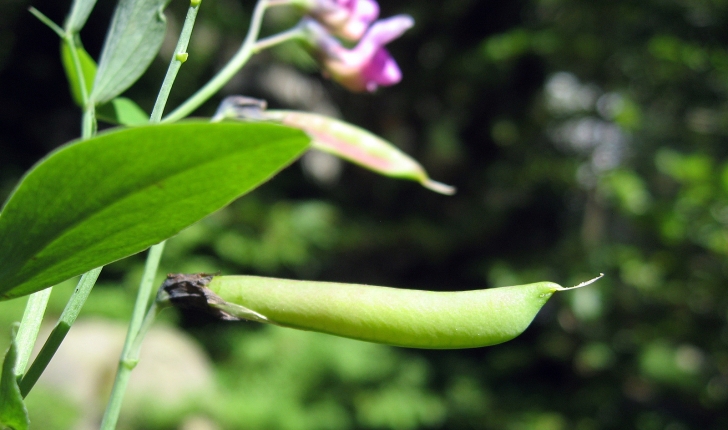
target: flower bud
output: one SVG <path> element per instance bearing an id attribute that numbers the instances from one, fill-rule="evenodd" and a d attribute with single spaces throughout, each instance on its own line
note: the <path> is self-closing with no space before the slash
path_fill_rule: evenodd
<path id="1" fill-rule="evenodd" d="M 414 25 L 414 21 L 409 15 L 398 15 L 393 17 L 375 22 L 364 35 L 356 46 L 352 49 L 347 49 L 334 37 L 315 21 L 309 20 L 304 23 L 310 42 L 317 51 L 323 68 L 326 75 L 348 89 L 355 92 L 367 91 L 372 92 L 380 86 L 389 86 L 398 83 L 401 79 L 401 72 L 396 62 L 383 46 L 397 38 Z"/>
<path id="2" fill-rule="evenodd" d="M 379 12 L 379 7 L 376 1 L 372 0 L 311 0 L 308 13 L 313 17 L 333 34 L 344 39 L 352 41 L 358 41 L 364 35 L 370 24 L 378 18 Z"/>

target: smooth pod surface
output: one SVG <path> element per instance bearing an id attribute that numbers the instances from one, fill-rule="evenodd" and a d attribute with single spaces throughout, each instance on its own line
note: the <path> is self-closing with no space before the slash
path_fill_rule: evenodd
<path id="1" fill-rule="evenodd" d="M 241 307 L 242 314 L 235 315 L 235 310 L 225 309 L 236 317 L 267 322 L 286 327 L 315 331 L 356 339 L 405 347 L 439 349 L 473 348 L 497 344 L 513 339 L 524 331 L 553 293 L 565 289 L 556 283 L 545 282 L 481 290 L 454 292 L 439 292 L 336 283 L 289 280 L 248 276 L 215 276 L 210 278 L 207 289 L 224 302 Z M 250 311 L 264 318 L 250 318 Z"/>

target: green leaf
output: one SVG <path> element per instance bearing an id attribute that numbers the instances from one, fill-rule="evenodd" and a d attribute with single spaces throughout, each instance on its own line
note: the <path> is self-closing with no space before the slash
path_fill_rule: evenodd
<path id="1" fill-rule="evenodd" d="M 17 326 L 13 326 L 11 337 L 12 341 L 6 353 L 2 367 L 2 375 L 0 378 L 0 428 L 9 428 L 15 430 L 26 430 L 29 426 L 29 422 L 28 413 L 18 386 L 15 371 L 15 367 L 17 359 L 17 354 L 15 342 L 15 338 Z"/>
<path id="2" fill-rule="evenodd" d="M 73 59 L 71 48 L 66 40 L 62 40 L 61 47 L 61 57 L 63 66 L 69 83 L 70 91 L 75 102 L 78 106 L 83 107 L 83 99 L 81 89 L 81 81 L 76 71 Z M 96 63 L 93 59 L 81 45 L 78 40 L 76 50 L 84 77 L 84 81 L 86 89 L 86 94 L 90 94 L 94 81 L 97 69 Z"/>
<path id="3" fill-rule="evenodd" d="M 92 10 L 96 3 L 96 0 L 74 0 L 70 11 L 64 25 L 66 33 L 75 34 L 79 33 L 85 24 Z"/>
<path id="4" fill-rule="evenodd" d="M 97 119 L 116 125 L 140 125 L 147 124 L 150 116 L 132 100 L 124 97 L 116 97 L 107 103 L 100 105 L 96 111 Z M 73 99 L 78 106 L 83 107 L 83 99 L 81 89 L 81 83 L 74 64 L 71 48 L 64 39 L 61 46 L 62 61 Z M 81 45 L 79 40 L 76 49 L 84 76 L 87 94 L 91 93 L 97 70 L 97 66 L 94 60 Z"/>
<path id="5" fill-rule="evenodd" d="M 91 95 L 91 100 L 96 104 L 102 104 L 109 101 L 130 87 L 145 71 L 158 52 L 164 37 L 166 22 L 163 11 L 169 0 L 121 0 L 115 12 L 100 58 L 98 70 Z"/>
<path id="6" fill-rule="evenodd" d="M 70 143 L 49 155 L 27 173 L 8 200 L 0 216 L 0 300 L 26 295 L 87 271 L 141 251 L 173 235 L 261 184 L 301 155 L 308 148 L 309 140 L 301 131 L 273 124 L 188 122 L 162 125 L 150 125 L 112 131 L 87 140 Z"/>
<path id="7" fill-rule="evenodd" d="M 96 111 L 96 115 L 97 119 L 113 124 L 133 126 L 142 125 L 149 123 L 149 115 L 132 100 L 124 97 L 116 97 L 109 102 L 98 107 Z"/>

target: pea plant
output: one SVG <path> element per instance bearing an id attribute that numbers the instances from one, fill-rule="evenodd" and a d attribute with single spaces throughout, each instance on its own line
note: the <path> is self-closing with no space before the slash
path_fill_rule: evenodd
<path id="1" fill-rule="evenodd" d="M 224 319 L 244 319 L 393 345 L 420 348 L 468 348 L 502 343 L 522 333 L 552 293 L 566 289 L 548 282 L 496 289 L 447 293 L 242 276 L 170 275 L 151 304 L 152 285 L 164 248 L 165 240 L 259 186 L 311 149 L 325 151 L 389 177 L 413 180 L 440 194 L 453 194 L 454 188 L 432 180 L 417 162 L 380 137 L 349 123 L 313 113 L 267 109 L 265 101 L 242 96 L 228 96 L 209 120 L 184 120 L 215 94 L 257 53 L 286 42 L 299 43 L 317 59 L 325 75 L 352 92 L 372 91 L 401 81 L 400 68 L 384 47 L 415 24 L 407 14 L 379 20 L 379 6 L 374 0 L 259 0 L 254 9 L 248 32 L 238 51 L 208 83 L 165 116 L 166 103 L 177 74 L 188 59 L 187 48 L 202 0 L 191 0 L 179 38 L 150 116 L 132 100 L 121 96 L 147 69 L 161 47 L 166 27 L 163 11 L 169 0 L 119 0 L 98 63 L 84 49 L 80 35 L 96 0 L 75 0 L 62 27 L 31 7 L 31 12 L 60 37 L 62 61 L 74 100 L 83 113 L 80 138 L 53 151 L 28 171 L 5 202 L 0 217 L 0 301 L 30 296 L 21 323 L 13 328 L 13 340 L 3 361 L 0 385 L 0 428 L 27 430 L 30 421 L 23 399 L 36 383 L 76 319 L 104 265 L 150 248 L 114 384 L 100 428 L 115 428 L 130 373 L 137 363 L 141 342 L 156 314 L 169 304 L 202 307 Z M 53 285 L 81 274 L 80 281 L 35 361 L 28 363 Z M 265 11 L 279 7 L 298 8 L 302 17 L 295 27 L 266 38 L 259 37 Z M 118 126 L 98 134 L 98 121 Z"/>

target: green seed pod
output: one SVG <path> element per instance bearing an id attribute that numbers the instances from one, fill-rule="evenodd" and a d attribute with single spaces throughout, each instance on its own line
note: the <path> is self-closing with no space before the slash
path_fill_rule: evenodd
<path id="1" fill-rule="evenodd" d="M 159 296 L 181 306 L 203 307 L 228 320 L 244 319 L 273 324 L 285 327 L 321 332 L 349 338 L 404 347 L 438 349 L 472 348 L 498 344 L 515 338 L 527 328 L 541 308 L 555 292 L 571 289 L 549 282 L 544 282 L 491 289 L 455 292 L 436 292 L 361 285 L 242 276 L 169 275 Z M 573 287 L 577 288 L 598 280 L 601 276 Z"/>

